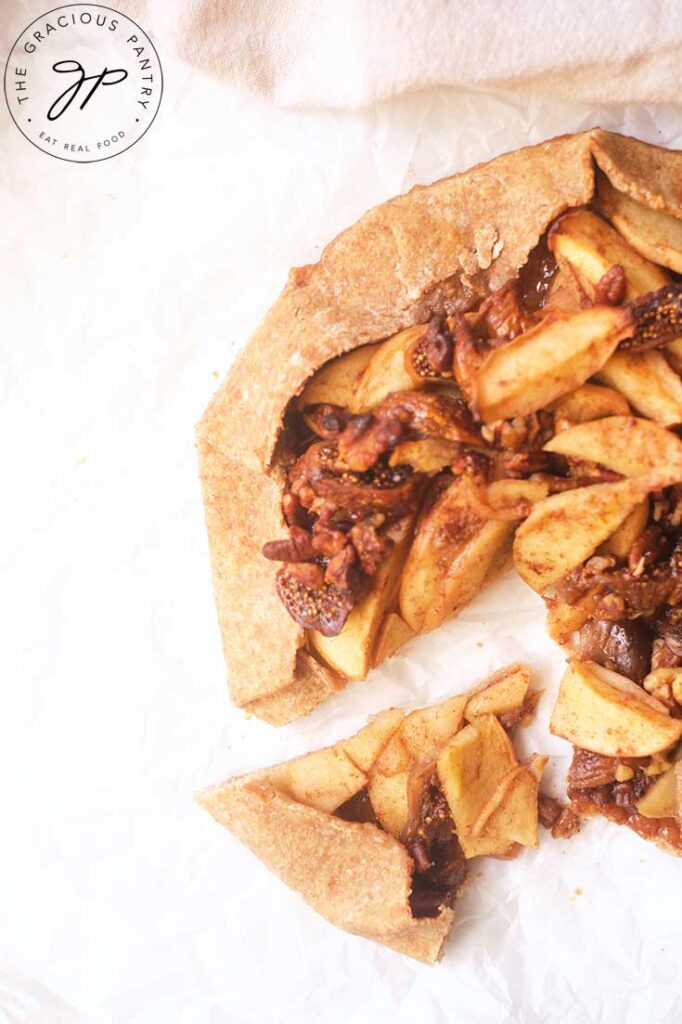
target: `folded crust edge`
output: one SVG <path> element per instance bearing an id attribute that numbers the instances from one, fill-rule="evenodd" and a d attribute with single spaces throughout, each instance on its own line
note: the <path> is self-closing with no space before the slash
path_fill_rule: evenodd
<path id="1" fill-rule="evenodd" d="M 454 920 L 454 910 L 445 908 L 436 918 L 412 918 L 409 906 L 413 867 L 409 854 L 398 841 L 374 825 L 351 823 L 296 801 L 272 785 L 247 775 L 200 791 L 194 797 L 216 820 L 227 828 L 290 888 L 298 892 L 309 905 L 334 925 L 353 934 L 378 942 L 427 964 L 433 964 L 441 957 Z"/>
<path id="2" fill-rule="evenodd" d="M 682 215 L 682 155 L 596 128 L 502 155 L 462 173 L 410 191 L 369 211 L 326 247 L 317 265 L 294 269 L 285 288 L 213 396 L 196 430 L 215 595 L 232 702 L 278 726 L 309 712 L 343 684 L 335 674 L 303 652 L 306 637 L 280 604 L 273 585 L 274 567 L 259 554 L 263 542 L 282 535 L 281 480 L 272 464 L 285 406 L 323 362 L 361 345 L 383 339 L 435 312 L 465 307 L 476 295 L 504 284 L 521 266 L 547 226 L 566 209 L 587 203 L 593 198 L 595 162 L 617 187 L 653 208 Z M 369 253 L 374 273 L 366 274 Z"/>

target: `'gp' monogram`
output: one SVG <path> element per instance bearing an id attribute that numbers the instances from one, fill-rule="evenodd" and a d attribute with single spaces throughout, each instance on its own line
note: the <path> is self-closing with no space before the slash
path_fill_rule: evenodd
<path id="1" fill-rule="evenodd" d="M 80 105 L 81 110 L 85 107 L 99 86 L 109 86 L 121 83 L 128 77 L 128 72 L 124 68 L 112 69 L 105 68 L 99 74 L 86 76 L 84 67 L 77 60 L 64 60 L 56 62 L 53 66 L 53 70 L 58 73 L 76 73 L 80 76 L 61 94 L 57 97 L 50 107 L 47 114 L 48 121 L 56 121 L 68 108 L 86 82 L 94 82 Z"/>

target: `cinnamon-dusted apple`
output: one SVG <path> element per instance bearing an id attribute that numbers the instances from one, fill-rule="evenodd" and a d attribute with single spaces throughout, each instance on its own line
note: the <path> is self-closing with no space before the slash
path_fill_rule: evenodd
<path id="1" fill-rule="evenodd" d="M 656 291 L 670 282 L 669 274 L 633 249 L 618 232 L 599 216 L 588 210 L 581 210 L 564 215 L 552 229 L 549 239 L 549 246 L 560 261 L 566 261 L 577 275 L 581 285 L 590 297 L 594 298 L 597 285 L 607 272 L 617 265 L 623 267 L 625 278 L 624 300 L 631 300 L 645 293 Z"/>
<path id="2" fill-rule="evenodd" d="M 673 759 L 677 762 L 665 769 L 655 780 L 653 784 L 637 802 L 636 807 L 639 814 L 647 818 L 660 819 L 675 819 L 678 825 L 682 824 L 682 764 L 679 760 L 680 754 L 679 749 Z"/>
<path id="3" fill-rule="evenodd" d="M 546 759 L 536 756 L 522 766 L 500 721 L 489 714 L 464 727 L 463 711 L 469 697 L 465 693 L 432 707 L 408 713 L 395 709 L 383 712 L 352 738 L 286 763 L 235 778 L 197 793 L 197 801 L 242 841 L 279 877 L 333 924 L 430 964 L 439 959 L 453 923 L 455 901 L 467 878 L 469 857 L 486 852 L 493 856 L 516 854 L 522 845 L 537 846 L 538 795 L 537 786 Z M 465 793 L 471 785 L 474 806 L 490 807 L 485 821 L 474 820 L 478 836 L 462 839 L 459 832 L 461 796 L 453 796 L 454 790 Z M 476 745 L 461 747 L 455 771 L 450 754 L 443 754 L 467 732 L 476 734 Z M 476 778 L 477 766 L 485 762 L 487 780 Z M 397 804 L 399 815 L 381 804 L 381 799 Z M 511 674 L 522 672 L 521 666 L 512 666 Z M 498 688 L 505 670 L 495 676 Z"/>
<path id="4" fill-rule="evenodd" d="M 644 419 L 627 416 L 611 416 L 579 425 L 561 432 L 544 445 L 545 450 L 566 456 L 598 463 L 629 477 L 643 476 L 664 469 L 670 473 L 670 484 L 682 480 L 682 442 L 676 435 L 657 424 Z"/>
<path id="5" fill-rule="evenodd" d="M 682 220 L 665 212 L 651 208 L 612 186 L 607 177 L 598 173 L 598 186 L 596 204 L 599 211 L 617 230 L 622 237 L 642 256 L 651 262 L 682 274 Z"/>
<path id="6" fill-rule="evenodd" d="M 355 392 L 351 404 L 354 411 L 360 412 L 367 411 L 378 405 L 391 393 L 420 387 L 422 382 L 416 372 L 410 372 L 410 351 L 422 340 L 427 329 L 425 325 L 418 325 L 400 332 L 392 338 L 378 346 L 357 378 Z"/>
<path id="7" fill-rule="evenodd" d="M 669 708 L 629 678 L 593 662 L 572 661 L 565 673 L 551 719 L 550 730 L 575 745 L 567 781 L 572 810 L 580 816 L 600 815 L 616 823 L 626 825 L 642 837 L 656 843 L 668 852 L 682 856 L 682 821 L 679 798 L 682 720 L 671 715 Z"/>
<path id="8" fill-rule="evenodd" d="M 682 380 L 660 351 L 637 352 L 617 351 L 596 375 L 600 381 L 619 391 L 636 410 L 645 416 L 665 426 L 682 423 Z"/>
<path id="9" fill-rule="evenodd" d="M 610 757 L 642 757 L 667 750 L 682 737 L 682 721 L 671 717 L 666 707 L 635 683 L 623 676 L 591 662 L 582 663 L 574 661 L 570 663 L 564 675 L 550 724 L 550 730 L 581 748 Z"/>
<path id="10" fill-rule="evenodd" d="M 612 556 L 621 561 L 627 560 L 635 544 L 645 531 L 651 512 L 650 499 L 646 498 L 635 506 L 610 536 L 604 541 L 599 550 L 604 554 Z"/>
<path id="11" fill-rule="evenodd" d="M 552 409 L 558 420 L 566 421 L 574 425 L 600 419 L 604 417 L 613 416 L 629 415 L 630 409 L 627 401 L 624 396 L 614 389 L 590 383 L 586 383 L 559 399 L 553 404 Z"/>
<path id="12" fill-rule="evenodd" d="M 560 492 L 537 503 L 516 534 L 513 553 L 515 567 L 524 580 L 537 592 L 544 593 L 592 555 L 642 500 L 659 485 L 656 479 L 636 478 Z"/>
<path id="13" fill-rule="evenodd" d="M 374 654 L 375 664 L 379 665 L 392 656 L 409 640 L 415 635 L 413 631 L 397 612 L 388 612 L 382 623 Z"/>
<path id="14" fill-rule="evenodd" d="M 435 317 L 427 324 L 420 324 L 406 329 L 380 345 L 373 354 L 357 378 L 355 394 L 352 404 L 354 411 L 369 411 L 382 402 L 391 393 L 418 388 L 434 380 L 450 380 L 453 375 L 453 357 L 454 341 L 448 329 L 444 327 L 439 317 Z"/>
<path id="15" fill-rule="evenodd" d="M 538 795 L 539 785 L 548 757 L 533 755 L 529 762 L 512 768 L 499 783 L 471 829 L 472 837 L 477 838 L 484 834 L 490 840 L 502 843 L 511 841 L 516 844 L 534 848 L 539 847 L 538 830 Z"/>
<path id="16" fill-rule="evenodd" d="M 218 608 L 234 701 L 278 725 L 303 713 L 395 651 L 411 632 L 430 629 L 457 610 L 506 565 L 515 532 L 520 572 L 555 603 L 557 633 L 567 634 L 569 619 L 582 631 L 598 620 L 626 623 L 646 619 L 657 652 L 670 640 L 657 635 L 678 598 L 677 566 L 682 564 L 676 473 L 671 463 L 652 487 L 637 494 L 602 455 L 605 438 L 577 453 L 573 429 L 605 415 L 628 418 L 631 410 L 666 427 L 682 422 L 682 382 L 675 371 L 682 317 L 682 285 L 595 212 L 595 174 L 604 174 L 617 193 L 669 219 L 682 216 L 680 157 L 596 130 L 514 154 L 379 206 L 328 247 L 318 265 L 298 269 L 213 402 L 200 425 L 200 457 Z M 675 223 L 660 220 L 663 251 L 674 249 Z M 677 443 L 671 433 L 656 449 L 657 472 Z M 573 510 L 577 514 L 575 536 L 565 527 Z"/>
<path id="17" fill-rule="evenodd" d="M 551 233 L 550 245 L 560 260 L 565 260 L 578 276 L 584 289 L 593 299 L 601 281 L 621 267 L 624 290 L 618 301 L 632 300 L 631 308 L 638 325 L 634 335 L 640 334 L 628 346 L 630 350 L 619 351 L 599 370 L 599 379 L 620 391 L 634 407 L 647 416 L 665 424 L 680 422 L 682 414 L 682 382 L 660 353 L 644 351 L 651 346 L 646 336 L 651 334 L 651 345 L 671 343 L 674 360 L 677 345 L 676 336 L 682 329 L 680 285 L 671 285 L 670 274 L 637 252 L 617 231 L 595 214 L 588 211 L 578 211 L 561 219 Z M 648 321 L 653 318 L 660 326 L 652 333 Z"/>
<path id="18" fill-rule="evenodd" d="M 299 410 L 322 405 L 334 405 L 338 407 L 346 407 L 355 412 L 358 380 L 377 350 L 378 345 L 365 345 L 341 355 L 322 366 L 307 383 L 303 391 L 296 401 Z"/>
<path id="19" fill-rule="evenodd" d="M 482 715 L 490 714 L 501 716 L 523 708 L 529 689 L 531 678 L 528 668 L 520 663 L 494 674 L 479 687 L 470 692 L 465 708 L 464 715 L 468 722 Z"/>
<path id="20" fill-rule="evenodd" d="M 513 523 L 507 520 L 485 520 L 473 499 L 474 485 L 468 477 L 455 478 L 424 514 L 418 525 L 414 541 L 405 565 L 400 583 L 399 604 L 402 617 L 414 632 L 430 631 L 469 602 L 480 589 L 513 534 Z"/>
<path id="21" fill-rule="evenodd" d="M 522 416 L 548 406 L 557 399 L 573 391 L 601 369 L 623 339 L 632 336 L 634 322 L 629 310 L 622 307 L 597 306 L 577 312 L 553 312 L 527 333 L 519 336 L 509 343 L 491 351 L 479 369 L 475 382 L 476 405 L 484 422 L 515 416 Z"/>

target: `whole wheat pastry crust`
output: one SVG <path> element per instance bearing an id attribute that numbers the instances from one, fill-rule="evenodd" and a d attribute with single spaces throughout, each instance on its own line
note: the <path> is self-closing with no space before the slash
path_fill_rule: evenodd
<path id="1" fill-rule="evenodd" d="M 196 793 L 197 802 L 259 858 L 275 875 L 332 924 L 429 964 L 438 961 L 453 925 L 456 901 L 468 880 L 468 859 L 483 856 L 512 858 L 525 846 L 538 847 L 538 788 L 547 758 L 536 754 L 520 765 L 510 734 L 532 716 L 540 693 L 529 691 L 530 670 L 516 663 L 492 675 L 473 690 L 411 712 L 390 708 L 375 716 L 359 732 L 326 748 L 213 785 Z M 461 814 L 481 820 L 474 835 Z M 466 800 L 461 795 L 462 782 L 475 774 L 478 782 L 469 782 Z"/>
<path id="2" fill-rule="evenodd" d="M 331 923 L 347 931 L 374 940 L 426 963 L 434 963 L 439 959 L 453 923 L 454 911 L 446 907 L 437 917 L 416 919 L 410 913 L 409 898 L 412 885 L 413 865 L 407 850 L 396 839 L 372 825 L 345 821 L 317 809 L 297 802 L 266 781 L 252 781 L 249 775 L 203 791 L 196 798 L 216 820 L 228 828 L 277 876 Z"/>
<path id="3" fill-rule="evenodd" d="M 294 269 L 285 288 L 213 397 L 198 427 L 198 448 L 215 593 L 232 701 L 277 726 L 306 713 L 339 688 L 343 682 L 304 650 L 304 632 L 290 617 L 275 592 L 273 566 L 261 557 L 261 545 L 285 529 L 281 511 L 282 477 L 277 465 L 277 442 L 287 404 L 325 361 L 364 344 L 384 339 L 435 314 L 452 313 L 506 283 L 519 269 L 549 224 L 565 210 L 591 202 L 598 166 L 616 188 L 654 209 L 682 215 L 682 154 L 653 147 L 627 137 L 595 129 L 514 152 L 391 200 L 369 212 L 326 247 L 318 264 Z"/>

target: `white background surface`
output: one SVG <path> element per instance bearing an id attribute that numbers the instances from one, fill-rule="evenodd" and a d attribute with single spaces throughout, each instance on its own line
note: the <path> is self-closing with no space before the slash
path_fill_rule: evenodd
<path id="1" fill-rule="evenodd" d="M 679 111 L 611 110 L 432 91 L 357 113 L 270 110 L 174 63 L 164 52 L 165 94 L 156 123 L 138 146 L 111 161 L 83 166 L 56 161 L 30 147 L 1 109 L 0 207 L 4 254 L 0 302 L 1 525 L 2 531 L 0 781 L 0 1021 L 27 1024 L 269 1024 L 273 1022 L 396 1022 L 667 1024 L 681 1020 L 679 865 L 628 833 L 594 823 L 568 844 L 546 839 L 540 851 L 474 871 L 444 962 L 432 970 L 335 930 L 306 907 L 191 801 L 193 789 L 240 770 L 283 759 L 355 731 L 369 714 L 393 703 L 415 706 L 455 693 L 511 658 L 528 657 L 540 685 L 552 690 L 561 671 L 560 655 L 545 637 L 540 602 L 512 578 L 503 581 L 433 641 L 417 640 L 390 666 L 296 725 L 277 731 L 230 708 L 214 612 L 193 446 L 193 425 L 231 359 L 283 284 L 288 265 L 315 260 L 322 244 L 374 202 L 517 146 L 598 123 L 666 144 L 682 145 Z M 530 746 L 564 756 L 566 747 L 543 734 L 551 702 L 546 696 Z"/>

